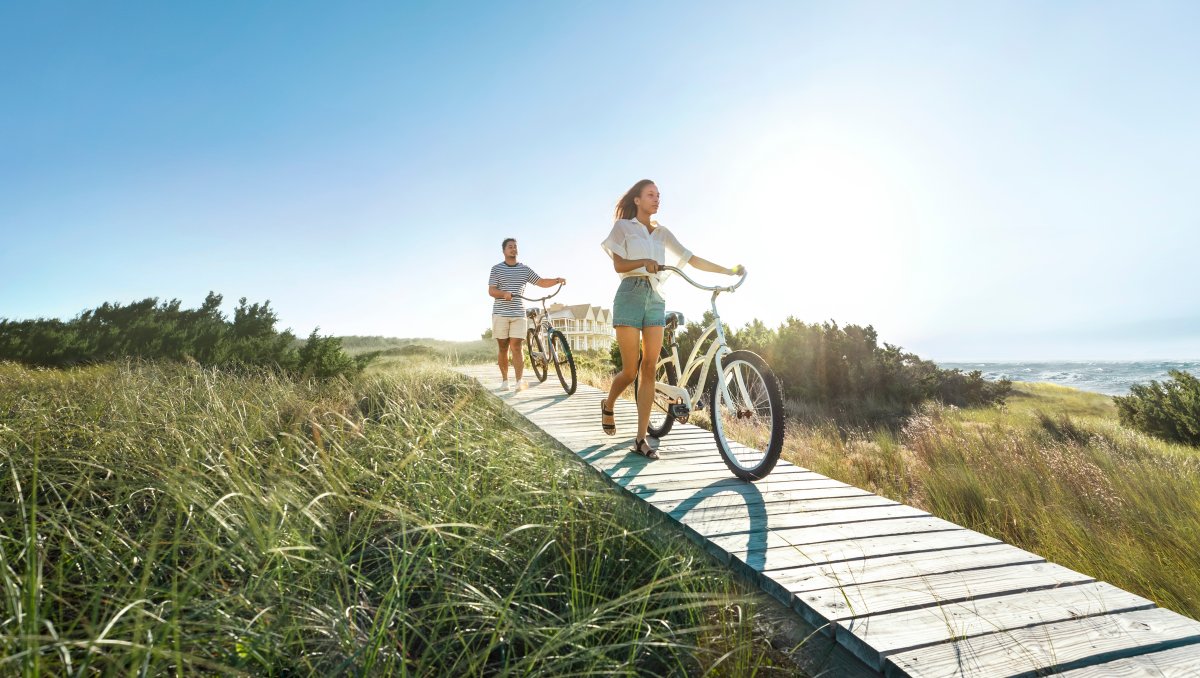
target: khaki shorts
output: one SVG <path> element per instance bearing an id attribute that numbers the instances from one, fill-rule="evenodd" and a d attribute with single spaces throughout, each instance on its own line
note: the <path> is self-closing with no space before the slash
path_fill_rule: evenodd
<path id="1" fill-rule="evenodd" d="M 525 339 L 528 326 L 528 320 L 525 316 L 515 317 L 492 315 L 492 322 L 493 338 L 498 340 L 507 339 Z"/>

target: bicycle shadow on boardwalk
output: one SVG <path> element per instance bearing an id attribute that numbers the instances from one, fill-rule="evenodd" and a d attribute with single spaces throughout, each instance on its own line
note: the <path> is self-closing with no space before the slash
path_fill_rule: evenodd
<path id="1" fill-rule="evenodd" d="M 740 496 L 741 502 L 721 502 L 721 508 L 731 508 L 737 506 L 744 506 L 748 523 L 746 528 L 747 544 L 746 553 L 740 557 L 754 572 L 760 572 L 765 568 L 768 543 L 768 523 L 769 517 L 762 494 L 754 483 L 725 478 L 716 480 L 695 492 L 667 513 L 671 517 L 703 539 L 704 543 L 708 543 L 707 537 L 714 536 L 719 533 L 704 534 L 695 528 L 703 524 L 699 521 L 693 521 L 693 525 L 684 522 L 689 513 L 703 504 L 706 500 L 730 493 Z M 735 534 L 744 530 L 739 529 L 725 534 Z M 722 519 L 727 519 L 723 512 Z"/>
<path id="2" fill-rule="evenodd" d="M 638 473 L 651 465 L 652 461 L 643 456 L 632 451 L 633 438 L 606 444 L 599 444 L 590 446 L 578 452 L 579 457 L 591 466 L 596 462 L 614 455 L 622 455 L 619 461 L 611 467 L 601 469 L 594 466 L 592 467 L 607 477 L 610 481 L 632 493 L 639 498 L 646 500 L 658 491 L 654 488 L 635 482 L 638 478 Z"/>
<path id="3" fill-rule="evenodd" d="M 536 400 L 545 402 L 533 409 L 523 413 L 526 417 L 530 417 L 535 414 L 541 411 L 555 406 L 567 400 L 570 396 L 564 392 L 553 395 L 544 395 L 540 393 L 536 395 Z"/>
<path id="4" fill-rule="evenodd" d="M 695 536 L 709 549 L 708 537 L 720 534 L 734 534 L 745 531 L 747 539 L 746 553 L 739 558 L 756 573 L 765 569 L 768 544 L 767 535 L 769 516 L 762 493 L 755 484 L 731 477 L 717 479 L 695 491 L 670 510 L 659 509 Z M 602 472 L 613 482 L 649 504 L 659 490 L 639 482 L 638 472 L 653 467 L 653 462 L 640 455 L 627 451 L 632 444 L 632 440 L 608 445 L 595 445 L 579 452 L 584 461 L 599 460 L 618 451 L 626 454 L 618 463 Z M 724 533 L 713 532 L 706 534 L 697 529 L 702 523 L 698 515 L 696 520 L 684 522 L 690 513 L 700 508 L 708 500 L 730 494 L 735 495 L 707 508 L 736 509 L 743 506 L 748 523 L 745 527 Z M 720 520 L 729 520 L 728 511 L 721 511 Z"/>

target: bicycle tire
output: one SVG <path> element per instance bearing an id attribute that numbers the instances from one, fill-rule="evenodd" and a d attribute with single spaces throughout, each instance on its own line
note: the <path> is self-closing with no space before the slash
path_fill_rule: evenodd
<path id="1" fill-rule="evenodd" d="M 545 353 L 540 337 L 535 330 L 530 329 L 527 334 L 527 351 L 532 369 L 539 382 L 543 382 L 547 379 L 548 369 Z"/>
<path id="2" fill-rule="evenodd" d="M 550 341 L 554 349 L 554 364 L 557 375 L 566 393 L 571 396 L 575 391 L 577 385 L 576 376 L 576 368 L 569 344 L 563 333 L 557 330 L 551 330 Z M 565 366 L 567 374 L 563 374 Z"/>
<path id="3" fill-rule="evenodd" d="M 764 360 L 752 351 L 733 351 L 723 358 L 721 372 L 709 387 L 709 400 L 713 434 L 725 465 L 742 480 L 755 481 L 766 477 L 776 465 L 781 454 L 784 436 L 783 400 L 778 380 Z M 721 381 L 727 381 L 734 407 L 727 407 L 720 393 Z M 734 433 L 749 439 L 749 445 L 733 440 Z M 764 403 L 770 408 L 765 413 L 761 407 Z M 770 426 L 764 435 L 763 426 Z"/>

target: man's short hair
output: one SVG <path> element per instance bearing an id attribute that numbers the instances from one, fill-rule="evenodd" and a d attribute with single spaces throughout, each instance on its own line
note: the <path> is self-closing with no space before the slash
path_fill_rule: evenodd
<path id="1" fill-rule="evenodd" d="M 511 242 L 515 242 L 516 240 L 515 238 L 509 237 L 510 238 L 505 238 L 502 243 L 502 250 L 506 248 L 508 243 Z"/>

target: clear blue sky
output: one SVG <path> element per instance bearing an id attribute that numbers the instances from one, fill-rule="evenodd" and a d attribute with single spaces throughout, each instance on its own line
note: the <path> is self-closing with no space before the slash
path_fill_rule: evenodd
<path id="1" fill-rule="evenodd" d="M 654 178 L 664 195 L 659 218 L 700 256 L 751 270 L 747 285 L 720 305 L 727 321 L 802 319 L 874 324 L 883 339 L 937 360 L 1200 357 L 1200 200 L 1200 4 L 1192 2 L 664 3 L 117 3 L 5 3 L 0 17 L 0 317 L 68 317 L 103 302 L 159 296 L 198 306 L 208 290 L 273 302 L 284 325 L 298 332 L 475 339 L 490 324 L 486 276 L 506 235 L 519 238 L 522 259 L 543 275 L 568 277 L 566 302 L 610 305 L 616 281 L 599 243 L 610 227 L 613 202 L 637 178 Z M 667 288 L 669 305 L 696 317 L 708 299 L 675 280 Z"/>

